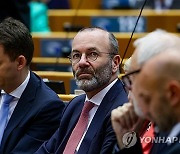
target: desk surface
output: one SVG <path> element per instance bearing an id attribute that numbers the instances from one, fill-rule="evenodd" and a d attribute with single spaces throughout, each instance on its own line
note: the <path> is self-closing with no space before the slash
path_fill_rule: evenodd
<path id="1" fill-rule="evenodd" d="M 132 16 L 139 15 L 140 10 L 133 10 L 135 9 L 129 10 L 109 10 L 91 9 L 92 10 L 86 9 L 81 9 L 77 11 L 78 10 L 73 9 L 63 10 L 64 9 L 58 10 L 54 10 L 52 9 L 48 11 L 48 16 L 75 16 L 73 15 L 80 16 L 113 16 Z M 144 9 L 142 13 L 143 16 L 180 16 L 180 10 L 164 10 L 158 11 L 150 9 Z"/>
<path id="2" fill-rule="evenodd" d="M 59 58 L 45 57 L 33 57 L 32 62 L 32 64 L 56 64 L 67 65 L 71 65 L 71 64 L 68 58 Z"/>
<path id="3" fill-rule="evenodd" d="M 58 95 L 60 98 L 61 99 L 66 102 L 68 102 L 74 98 L 74 97 L 78 95 L 70 94 L 65 95 L 67 94 L 58 94 Z"/>

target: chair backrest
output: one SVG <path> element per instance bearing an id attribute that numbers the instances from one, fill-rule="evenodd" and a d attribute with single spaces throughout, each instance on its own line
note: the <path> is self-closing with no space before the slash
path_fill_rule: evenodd
<path id="1" fill-rule="evenodd" d="M 102 8 L 107 9 L 131 9 L 135 6 L 136 2 L 136 0 L 102 0 Z"/>
<path id="2" fill-rule="evenodd" d="M 44 81 L 47 86 L 49 87 L 58 94 L 66 94 L 64 83 L 64 81 L 55 81 L 49 80 L 51 81 Z"/>

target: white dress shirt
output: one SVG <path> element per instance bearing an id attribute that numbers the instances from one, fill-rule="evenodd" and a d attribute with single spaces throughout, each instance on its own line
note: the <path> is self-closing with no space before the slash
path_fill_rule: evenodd
<path id="1" fill-rule="evenodd" d="M 12 101 L 11 103 L 10 101 L 9 110 L 8 117 L 7 122 L 7 124 L 9 120 L 19 100 L 29 81 L 30 77 L 30 71 L 29 71 L 27 76 L 23 83 L 13 91 L 10 93 L 8 94 L 14 96 L 13 100 Z M 1 91 L 0 104 L 0 109 L 2 105 L 2 95 L 6 93 L 5 92 L 4 90 Z"/>
<path id="2" fill-rule="evenodd" d="M 89 100 L 86 95 L 85 103 L 87 101 L 89 101 L 95 104 L 95 106 L 90 110 L 89 114 L 88 125 L 78 145 L 76 149 L 76 151 L 78 151 L 83 140 L 89 127 L 94 116 L 104 97 L 106 94 L 115 83 L 118 79 L 115 79 L 114 81 L 105 88 L 98 93 Z"/>

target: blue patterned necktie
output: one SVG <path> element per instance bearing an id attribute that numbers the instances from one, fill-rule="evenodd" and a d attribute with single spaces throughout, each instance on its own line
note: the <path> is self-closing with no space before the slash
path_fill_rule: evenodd
<path id="1" fill-rule="evenodd" d="M 6 94 L 2 96 L 3 100 L 0 110 L 0 146 L 1 144 L 2 139 L 4 132 L 5 128 L 7 124 L 7 120 L 9 111 L 9 105 L 13 98 L 14 97 L 8 94 Z"/>

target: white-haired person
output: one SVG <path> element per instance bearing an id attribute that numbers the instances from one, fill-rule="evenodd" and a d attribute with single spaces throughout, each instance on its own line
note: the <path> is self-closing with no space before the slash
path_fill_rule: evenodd
<path id="1" fill-rule="evenodd" d="M 144 113 L 139 106 L 139 102 L 136 102 L 133 91 L 132 93 L 131 91 L 129 99 L 130 98 L 131 103 L 127 103 L 122 106 L 117 108 L 112 111 L 111 115 L 111 119 L 118 143 L 115 147 L 114 149 L 114 153 L 118 154 L 125 153 L 133 153 L 131 152 L 140 153 L 152 153 L 152 154 L 156 153 L 157 149 L 159 148 L 159 144 L 149 144 L 149 146 L 147 149 L 140 144 L 142 141 L 141 139 L 143 139 L 143 135 L 146 135 L 146 132 L 142 133 L 141 130 L 143 129 L 137 129 L 140 125 L 139 123 L 140 119 L 147 119 L 151 121 L 151 119 L 144 115 Z M 133 55 L 132 56 L 131 61 L 131 65 L 129 69 L 129 72 L 123 77 L 122 77 L 126 87 L 131 90 L 132 90 L 133 84 L 135 82 L 138 75 L 145 63 L 158 54 L 162 52 L 164 52 L 168 49 L 175 49 L 179 48 L 180 45 L 178 36 L 172 34 L 162 30 L 156 30 L 139 39 L 138 39 L 134 42 L 135 50 Z M 137 137 L 139 136 L 141 137 L 136 144 L 128 148 L 124 147 L 126 146 L 123 140 L 122 139 L 124 134 L 131 131 L 135 131 L 137 133 Z M 152 132 L 151 132 L 150 133 L 149 137 L 154 137 L 152 136 Z M 151 128 L 153 128 L 151 124 Z M 151 131 L 155 130 L 152 129 Z M 135 88 L 134 91 L 136 90 Z"/>

